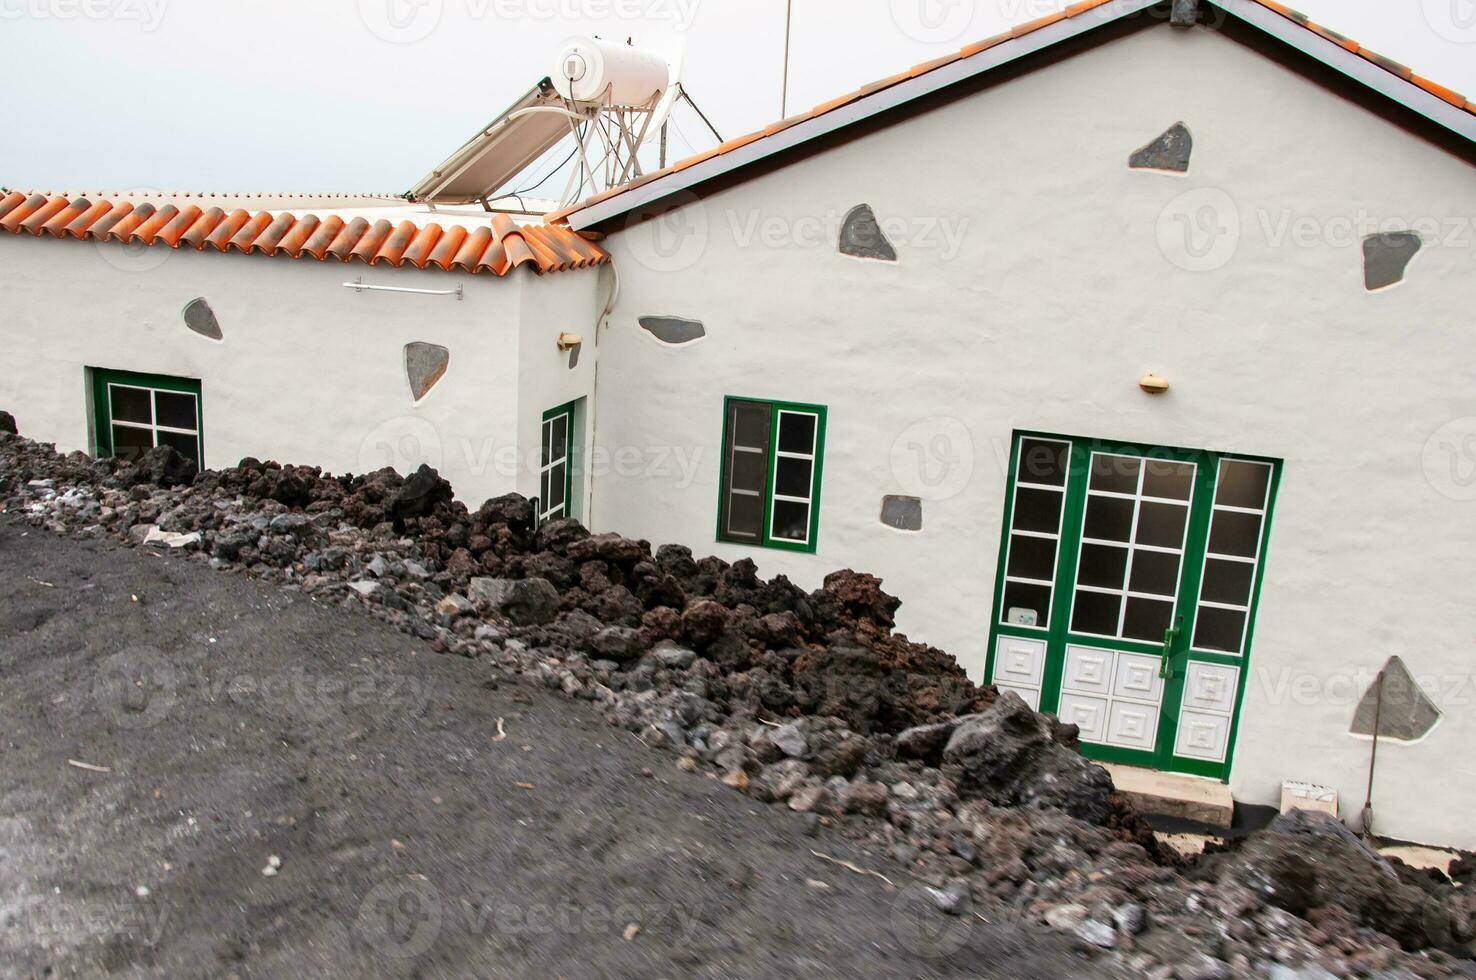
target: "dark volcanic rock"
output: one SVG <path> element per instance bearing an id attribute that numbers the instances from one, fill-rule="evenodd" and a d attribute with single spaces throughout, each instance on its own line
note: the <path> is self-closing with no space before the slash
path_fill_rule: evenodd
<path id="1" fill-rule="evenodd" d="M 159 446 L 147 451 L 129 467 L 120 469 L 119 478 L 126 486 L 145 484 L 165 488 L 187 485 L 195 479 L 196 467 L 194 462 L 183 457 L 170 446 Z"/>
<path id="2" fill-rule="evenodd" d="M 541 625 L 552 621 L 559 612 L 559 593 L 546 579 L 536 578 L 515 580 L 505 579 L 475 578 L 471 581 L 468 594 L 473 602 L 486 601 L 496 610 L 516 625 L 523 626 Z"/>
<path id="3" fill-rule="evenodd" d="M 16 422 L 12 414 L 5 411 L 0 411 L 0 431 L 14 435 L 18 433 Z"/>
<path id="4" fill-rule="evenodd" d="M 390 503 L 390 513 L 399 527 L 405 519 L 425 516 L 431 513 L 438 504 L 451 502 L 454 495 L 450 484 L 439 476 L 438 472 L 423 463 L 403 484 Z"/>
<path id="5" fill-rule="evenodd" d="M 958 782 L 961 792 L 974 794 L 998 805 L 1057 808 L 1093 824 L 1106 824 L 1112 812 L 1107 799 L 1114 789 L 1108 772 L 1056 742 L 1051 719 L 1034 711 L 1012 692 L 1003 692 L 986 712 L 960 720 L 943 750 L 943 771 Z"/>
<path id="6" fill-rule="evenodd" d="M 1307 810 L 1296 810 L 1278 817 L 1265 832 L 1243 839 L 1225 853 L 1214 855 L 1202 867 L 1199 875 L 1222 884 L 1240 884 L 1270 904 L 1301 917 L 1323 906 L 1339 906 L 1363 924 L 1387 934 L 1409 950 L 1454 947 L 1459 929 L 1449 910 L 1422 889 L 1403 882 L 1394 867 L 1332 815 Z"/>

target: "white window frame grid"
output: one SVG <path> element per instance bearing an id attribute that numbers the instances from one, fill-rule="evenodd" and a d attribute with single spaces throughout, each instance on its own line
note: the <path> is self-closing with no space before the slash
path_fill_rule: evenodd
<path id="1" fill-rule="evenodd" d="M 569 477 L 568 469 L 570 465 L 571 446 L 573 433 L 573 411 L 565 411 L 543 420 L 541 435 L 540 460 L 544 455 L 543 448 L 548 447 L 549 462 L 540 464 L 540 491 L 544 493 L 544 499 L 540 500 L 538 524 L 543 524 L 554 518 L 556 511 L 561 519 L 569 514 L 569 496 L 572 482 Z M 543 487 L 552 485 L 551 473 L 561 462 L 565 468 L 565 476 L 562 484 L 565 498 L 557 508 L 545 509 L 550 495 Z M 552 427 L 560 422 L 564 425 L 565 438 L 564 455 L 556 460 L 552 458 Z"/>
<path id="2" fill-rule="evenodd" d="M 199 423 L 199 397 L 195 392 L 150 387 L 145 385 L 108 381 L 108 423 L 110 427 L 121 427 L 150 432 L 153 447 L 159 447 L 158 433 L 165 432 L 195 437 L 198 453 L 204 455 L 199 449 L 201 441 Z M 194 404 L 195 428 L 188 429 L 158 424 L 157 397 L 160 393 L 188 397 Z M 115 388 L 121 388 L 147 392 L 149 396 L 150 422 L 146 424 L 117 419 L 114 409 L 114 392 Z M 115 456 L 117 452 L 116 438 L 111 431 L 107 434 Z M 203 460 L 195 460 L 196 466 L 203 471 Z"/>
<path id="3" fill-rule="evenodd" d="M 1006 551 L 1002 577 L 1003 583 L 1000 593 L 1000 612 L 999 625 L 1048 633 L 1051 611 L 1048 605 L 1054 605 L 1056 600 L 1056 581 L 1059 572 L 1062 538 L 1070 476 L 1070 461 L 1074 445 L 1072 441 L 1022 435 L 1016 448 L 1016 481 L 1011 495 L 1010 524 L 1007 530 Z M 1050 582 L 1009 575 L 1010 559 L 1013 546 L 1013 539 L 1016 534 L 1026 537 L 1054 540 L 1055 548 Z M 1060 500 L 1056 532 L 1016 531 L 1014 524 L 1018 508 L 1019 491 L 1023 488 L 1049 491 L 1059 494 Z M 1026 442 L 1066 446 L 1066 465 L 1060 486 L 1022 481 L 1024 447 Z M 1023 626 L 1008 622 L 1008 606 L 1004 601 L 1010 582 L 1047 587 L 1050 598 L 1045 614 L 1046 625 L 1032 627 Z"/>
<path id="4" fill-rule="evenodd" d="M 1179 613 L 1179 595 L 1183 581 L 1187 535 L 1193 512 L 1194 496 L 1197 491 L 1198 463 L 1194 462 L 1121 452 L 1108 452 L 1096 450 L 1088 461 L 1086 493 L 1082 509 L 1082 529 L 1079 540 L 1076 572 L 1071 595 L 1071 608 L 1068 614 L 1067 631 L 1070 635 L 1156 645 L 1163 641 L 1127 638 L 1122 635 L 1129 598 L 1163 602 L 1170 598 L 1159 594 L 1131 591 L 1133 565 L 1138 551 L 1178 555 L 1179 561 L 1169 623 L 1172 629 Z M 1128 542 L 1086 537 L 1085 526 L 1091 498 L 1095 497 L 1133 500 L 1132 533 Z M 1141 503 L 1167 504 L 1184 507 L 1185 517 L 1177 549 L 1154 545 L 1139 545 L 1136 540 L 1141 512 Z M 1081 585 L 1080 581 L 1082 558 L 1088 544 L 1129 550 L 1121 589 Z M 1074 611 L 1078 591 L 1117 596 L 1121 599 L 1115 635 L 1086 632 L 1074 628 Z M 1094 490 L 1090 486 L 1095 459 L 1100 456 L 1139 459 L 1136 493 Z M 1160 462 L 1191 467 L 1190 496 L 1186 499 L 1143 496 L 1143 491 L 1149 463 Z"/>
<path id="5" fill-rule="evenodd" d="M 1247 603 L 1253 603 L 1256 597 L 1256 581 L 1267 531 L 1267 511 L 1275 471 L 1272 464 L 1257 460 L 1222 457 L 1217 465 L 1215 485 L 1210 518 L 1205 537 L 1205 552 L 1201 568 L 1199 592 L 1195 609 L 1195 622 L 1191 625 L 1190 652 L 1214 656 L 1244 658 L 1246 635 L 1250 620 L 1251 604 L 1241 605 L 1207 601 L 1203 597 L 1208 560 L 1227 561 L 1249 565 L 1251 569 L 1251 586 Z M 1250 557 L 1211 553 L 1210 548 L 1216 514 L 1223 512 L 1257 515 L 1260 519 L 1256 540 L 1255 555 Z M 1266 470 L 1266 482 L 1260 509 L 1218 504 L 1218 498 L 1224 462 L 1262 467 Z M 1237 650 L 1233 652 L 1196 647 L 1198 619 L 1198 610 L 1206 607 L 1242 612 L 1242 623 Z"/>
<path id="6" fill-rule="evenodd" d="M 816 453 L 820 431 L 820 417 L 817 413 L 781 408 L 774 412 L 774 430 L 770 437 L 774 448 L 773 472 L 769 482 L 770 507 L 767 524 L 768 532 L 765 536 L 768 540 L 791 544 L 808 546 L 814 521 L 814 505 L 816 478 Z M 777 488 L 779 469 L 779 461 L 783 458 L 806 460 L 810 463 L 809 493 L 807 497 L 780 495 Z M 810 418 L 813 423 L 809 454 L 781 451 L 779 447 L 783 431 L 783 422 L 786 415 Z M 805 534 L 803 538 L 793 538 L 776 534 L 774 520 L 777 502 L 782 501 L 801 503 L 806 506 Z"/>

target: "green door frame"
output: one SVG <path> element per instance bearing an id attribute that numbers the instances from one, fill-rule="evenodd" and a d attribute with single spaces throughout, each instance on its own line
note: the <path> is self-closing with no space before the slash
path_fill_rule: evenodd
<path id="1" fill-rule="evenodd" d="M 564 489 L 564 498 L 561 517 L 570 517 L 575 509 L 572 502 L 573 474 L 575 464 L 574 423 L 578 399 L 543 412 L 540 424 L 540 493 L 542 493 L 542 468 L 551 464 L 544 456 L 543 432 L 545 426 L 551 421 L 563 416 L 565 420 Z M 544 523 L 543 513 L 547 510 L 547 500 L 540 499 L 538 505 L 538 523 Z"/>
<path id="2" fill-rule="evenodd" d="M 1256 613 L 1266 564 L 1265 558 L 1282 468 L 1280 459 L 1153 446 L 1032 431 L 1016 431 L 1012 439 L 985 674 L 986 681 L 993 681 L 999 638 L 1017 637 L 1046 643 L 1039 710 L 1055 714 L 1060 706 L 1067 644 L 1165 657 L 1168 663 L 1154 752 L 1140 751 L 1082 741 L 1083 754 L 1093 759 L 1229 780 L 1250 660 Z M 1173 620 L 1183 624 L 1176 637 L 1159 644 L 1072 633 L 1069 628 L 1075 589 L 1091 455 L 1097 452 L 1195 463 L 1196 468 Z M 1225 458 L 1270 465 L 1269 488 L 1240 656 L 1190 650 L 1220 465 Z M 1026 438 L 1070 443 L 1070 448 L 1057 557 L 1046 629 L 1004 624 L 1003 600 L 1021 443 Z M 1224 763 L 1220 763 L 1174 755 L 1188 666 L 1192 662 L 1236 667 L 1239 671 Z"/>

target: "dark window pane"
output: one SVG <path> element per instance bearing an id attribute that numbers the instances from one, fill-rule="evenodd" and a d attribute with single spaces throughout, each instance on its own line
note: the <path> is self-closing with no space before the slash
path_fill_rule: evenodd
<path id="1" fill-rule="evenodd" d="M 782 496 L 809 498 L 811 494 L 812 461 L 788 457 L 780 457 L 776 460 L 775 493 Z"/>
<path id="2" fill-rule="evenodd" d="M 1184 530 L 1188 515 L 1188 506 L 1144 501 L 1140 504 L 1136 537 L 1136 544 L 1176 548 L 1182 547 Z"/>
<path id="3" fill-rule="evenodd" d="M 795 541 L 806 541 L 809 534 L 810 508 L 807 504 L 779 500 L 775 501 L 772 522 L 771 537 Z"/>
<path id="4" fill-rule="evenodd" d="M 1051 590 L 1048 586 L 1007 581 L 1005 585 L 1003 606 L 1004 610 L 1004 621 L 1015 625 L 1048 627 L 1048 621 Z"/>
<path id="5" fill-rule="evenodd" d="M 1056 543 L 1055 539 L 1048 539 L 1017 535 L 1013 535 L 1011 539 L 1007 570 L 1007 576 L 1049 581 L 1053 580 Z"/>
<path id="6" fill-rule="evenodd" d="M 817 417 L 813 415 L 780 412 L 779 450 L 783 452 L 801 453 L 808 455 L 814 455 Z"/>
<path id="7" fill-rule="evenodd" d="M 1017 489 L 1013 519 L 1013 529 L 1057 534 L 1060 529 L 1060 516 L 1063 492 L 1022 487 Z"/>
<path id="8" fill-rule="evenodd" d="M 565 464 L 559 463 L 550 469 L 548 475 L 549 481 L 547 505 L 550 509 L 562 506 L 565 502 L 566 492 L 567 470 Z"/>
<path id="9" fill-rule="evenodd" d="M 740 449 L 733 453 L 729 471 L 730 487 L 758 491 L 763 490 L 767 476 L 767 458 L 765 453 L 746 451 Z"/>
<path id="10" fill-rule="evenodd" d="M 112 428 L 113 450 L 114 455 L 124 460 L 135 460 L 154 446 L 151 430 L 115 425 Z"/>
<path id="11" fill-rule="evenodd" d="M 114 421 L 126 421 L 150 424 L 152 420 L 150 394 L 148 390 L 117 385 L 109 385 L 110 399 L 110 419 Z"/>
<path id="12" fill-rule="evenodd" d="M 198 435 L 186 435 L 172 432 L 160 431 L 158 435 L 158 444 L 171 446 L 182 456 L 194 462 L 197 470 L 201 468 Z"/>
<path id="13" fill-rule="evenodd" d="M 1071 625 L 1072 632 L 1116 636 L 1121 597 L 1116 595 L 1083 591 L 1078 591 L 1075 596 Z"/>
<path id="14" fill-rule="evenodd" d="M 1090 488 L 1094 490 L 1131 494 L 1135 494 L 1138 489 L 1139 472 L 1143 461 L 1140 457 L 1092 454 Z"/>
<path id="15" fill-rule="evenodd" d="M 562 415 L 550 420 L 552 428 L 550 447 L 550 462 L 564 458 L 567 454 L 567 440 L 569 419 L 567 415 Z"/>
<path id="16" fill-rule="evenodd" d="M 1134 509 L 1134 501 L 1125 499 L 1089 496 L 1085 516 L 1083 537 L 1095 539 L 1126 542 L 1131 541 Z"/>
<path id="17" fill-rule="evenodd" d="M 1128 549 L 1101 545 L 1084 544 L 1081 551 L 1079 575 L 1079 584 L 1106 588 L 1121 589 L 1124 581 L 1128 553 Z"/>
<path id="18" fill-rule="evenodd" d="M 1189 501 L 1192 491 L 1195 467 L 1191 464 L 1161 460 L 1150 460 L 1146 463 L 1142 493 L 1145 496 Z"/>
<path id="19" fill-rule="evenodd" d="M 1173 603 L 1162 601 L 1138 598 L 1128 598 L 1123 627 L 1123 637 L 1155 643 L 1162 643 L 1172 618 Z"/>
<path id="20" fill-rule="evenodd" d="M 1265 509 L 1267 485 L 1271 471 L 1268 465 L 1229 460 L 1224 460 L 1220 463 L 1216 504 L 1255 509 Z"/>
<path id="21" fill-rule="evenodd" d="M 1066 483 L 1069 452 L 1069 444 L 1035 439 L 1022 439 L 1017 482 L 1062 486 Z"/>
<path id="22" fill-rule="evenodd" d="M 735 403 L 732 407 L 733 420 L 730 427 L 735 445 L 757 448 L 767 451 L 769 446 L 768 431 L 771 412 L 769 406 L 750 403 Z"/>
<path id="23" fill-rule="evenodd" d="M 1261 527 L 1261 516 L 1230 511 L 1216 510 L 1213 515 L 1208 547 L 1209 553 L 1246 557 L 1256 557 Z"/>
<path id="24" fill-rule="evenodd" d="M 540 484 L 540 505 L 544 510 L 548 509 L 550 477 L 548 472 L 544 471 L 541 475 Z"/>
<path id="25" fill-rule="evenodd" d="M 1139 550 L 1134 553 L 1129 591 L 1149 593 L 1157 595 L 1174 596 L 1177 592 L 1179 578 L 1180 556 L 1176 554 Z"/>
<path id="26" fill-rule="evenodd" d="M 191 394 L 157 391 L 154 393 L 156 413 L 156 421 L 158 425 L 191 430 L 196 430 L 198 421 L 195 396 Z"/>
<path id="27" fill-rule="evenodd" d="M 1249 604 L 1255 566 L 1251 563 L 1220 560 L 1209 558 L 1206 563 L 1201 597 L 1203 601 L 1245 606 Z"/>
<path id="28" fill-rule="evenodd" d="M 726 530 L 729 535 L 747 540 L 759 540 L 762 528 L 762 512 L 763 502 L 762 497 L 739 494 L 731 494 L 728 498 L 729 506 L 728 521 Z"/>
<path id="29" fill-rule="evenodd" d="M 1245 617 L 1242 611 L 1203 607 L 1199 608 L 1193 646 L 1198 649 L 1231 653 L 1239 653 Z"/>

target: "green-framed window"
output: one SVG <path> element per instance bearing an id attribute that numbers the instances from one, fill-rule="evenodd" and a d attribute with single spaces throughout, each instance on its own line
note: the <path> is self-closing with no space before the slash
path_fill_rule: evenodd
<path id="1" fill-rule="evenodd" d="M 827 410 L 824 406 L 729 396 L 725 399 L 723 445 L 717 538 L 722 541 L 812 553 L 817 551 L 820 495 Z"/>
<path id="2" fill-rule="evenodd" d="M 1019 431 L 1012 445 L 985 679 L 1082 728 L 1083 753 L 1094 758 L 1224 779 L 1230 772 L 1281 463 L 1267 458 Z"/>
<path id="3" fill-rule="evenodd" d="M 89 367 L 93 407 L 93 438 L 95 455 L 99 457 L 114 456 L 132 461 L 156 446 L 169 445 L 194 462 L 197 471 L 203 468 L 203 411 L 201 382 L 193 379 Z"/>
<path id="4" fill-rule="evenodd" d="M 538 518 L 540 524 L 570 516 L 573 512 L 574 422 L 577 402 L 571 402 L 545 412 L 542 417 L 540 468 L 540 494 L 538 506 Z"/>

